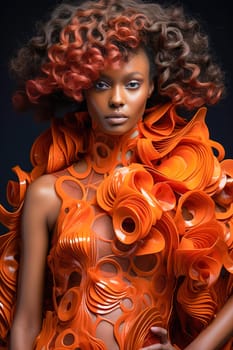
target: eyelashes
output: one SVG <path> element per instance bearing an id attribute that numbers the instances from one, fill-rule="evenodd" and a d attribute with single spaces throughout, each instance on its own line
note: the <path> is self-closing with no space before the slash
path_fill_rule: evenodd
<path id="1" fill-rule="evenodd" d="M 99 81 L 95 82 L 94 87 L 95 89 L 100 91 L 107 90 L 112 88 L 114 84 L 111 83 L 104 80 L 97 80 Z M 133 79 L 124 84 L 124 88 L 130 90 L 137 90 L 142 85 L 142 81 L 141 80 Z"/>

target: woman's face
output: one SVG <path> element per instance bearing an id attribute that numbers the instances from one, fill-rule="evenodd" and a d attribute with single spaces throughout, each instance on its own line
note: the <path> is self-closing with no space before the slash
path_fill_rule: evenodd
<path id="1" fill-rule="evenodd" d="M 149 61 L 147 56 L 143 49 L 139 49 L 136 53 L 130 55 L 128 61 L 121 62 L 118 68 L 107 67 L 106 69 L 102 71 L 99 79 L 95 82 L 93 87 L 85 91 L 85 97 L 87 104 L 87 108 L 93 123 L 93 128 L 110 135 L 121 135 L 133 129 L 137 123 L 143 116 L 145 109 L 147 99 L 151 95 L 153 88 L 153 84 L 150 78 L 150 70 Z"/>

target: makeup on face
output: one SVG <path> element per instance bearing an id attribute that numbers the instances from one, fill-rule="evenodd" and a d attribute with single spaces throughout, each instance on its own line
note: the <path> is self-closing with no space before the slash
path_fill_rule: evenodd
<path id="1" fill-rule="evenodd" d="M 93 87 L 85 91 L 85 95 L 88 111 L 93 122 L 94 128 L 107 134 L 114 135 L 122 135 L 135 127 L 138 121 L 142 119 L 145 109 L 147 100 L 153 90 L 153 84 L 150 78 L 150 67 L 148 57 L 143 49 L 139 49 L 130 55 L 128 60 L 120 63 L 118 68 L 107 67 L 102 71 L 98 80 L 94 82 Z"/>

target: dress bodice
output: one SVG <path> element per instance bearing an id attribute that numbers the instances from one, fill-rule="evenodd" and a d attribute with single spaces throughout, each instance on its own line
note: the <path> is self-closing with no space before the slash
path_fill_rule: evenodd
<path id="1" fill-rule="evenodd" d="M 167 327 L 171 310 L 171 302 L 175 284 L 171 267 L 167 267 L 167 260 L 172 258 L 174 249 L 168 243 L 171 238 L 169 234 L 174 234 L 173 241 L 178 242 L 176 228 L 166 233 L 166 225 L 173 225 L 168 217 L 161 220 L 161 228 L 164 232 L 163 239 L 154 233 L 154 244 L 158 236 L 158 246 L 153 253 L 143 254 L 143 241 L 127 245 L 117 239 L 113 227 L 111 214 L 102 209 L 98 204 L 96 193 L 99 187 L 103 182 L 106 175 L 97 173 L 92 169 L 85 178 L 80 178 L 72 166 L 67 172 L 56 180 L 56 190 L 62 201 L 62 205 L 53 240 L 52 248 L 49 255 L 49 264 L 54 280 L 53 292 L 57 317 L 57 335 L 64 331 L 63 343 L 71 329 L 76 335 L 73 339 L 72 345 L 84 349 L 87 343 L 95 349 L 95 342 L 102 349 L 124 349 L 126 343 L 141 346 L 149 333 L 149 329 L 152 323 Z M 150 313 L 151 323 L 144 324 L 144 320 Z M 141 332 L 135 333 L 135 324 Z M 136 250 L 140 250 L 139 255 Z M 61 341 L 61 336 L 57 342 Z M 105 344 L 110 344 L 107 348 Z"/>
<path id="2" fill-rule="evenodd" d="M 52 287 L 52 293 L 46 303 L 42 329 L 35 342 L 35 349 L 66 349 L 135 350 L 158 340 L 151 338 L 150 327 L 157 325 L 167 328 L 173 343 L 182 348 L 194 338 L 211 320 L 232 292 L 233 203 L 233 160 L 224 160 L 224 148 L 211 140 L 205 122 L 206 108 L 201 108 L 189 122 L 177 115 L 174 106 L 167 104 L 156 107 L 147 113 L 136 129 L 121 137 L 112 138 L 99 134 L 90 135 L 88 153 L 83 152 L 77 163 L 54 173 L 56 193 L 62 203 L 53 233 L 48 258 L 49 275 L 46 284 Z M 6 339 L 12 318 L 11 308 L 16 287 L 18 265 L 17 260 L 19 238 L 17 229 L 26 186 L 41 169 L 44 155 L 41 145 L 50 134 L 45 134 L 34 146 L 34 157 L 39 165 L 29 175 L 17 169 L 20 185 L 13 188 L 17 192 L 12 197 L 12 203 L 18 203 L 18 210 L 13 214 L 0 209 L 1 219 L 11 232 L 1 237 L 1 247 L 0 302 L 3 306 L 0 310 L 2 340 Z M 53 141 L 50 157 L 50 166 L 83 148 L 72 130 L 70 144 L 59 126 L 53 130 Z M 41 159 L 37 156 L 41 150 Z"/>

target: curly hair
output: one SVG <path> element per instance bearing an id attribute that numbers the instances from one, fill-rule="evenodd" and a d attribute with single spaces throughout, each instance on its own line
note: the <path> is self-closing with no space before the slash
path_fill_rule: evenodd
<path id="1" fill-rule="evenodd" d="M 41 24 L 37 34 L 22 48 L 11 62 L 11 70 L 14 74 L 18 83 L 18 89 L 13 98 L 13 103 L 17 109 L 24 109 L 31 105 L 36 104 L 38 108 L 43 108 L 51 111 L 63 103 L 76 103 L 80 104 L 83 100 L 83 90 L 90 88 L 107 64 L 115 65 L 122 59 L 127 60 L 128 54 L 140 46 L 144 46 L 150 61 L 151 75 L 154 80 L 157 99 L 167 98 L 174 103 L 189 109 L 217 103 L 224 91 L 224 74 L 219 65 L 215 63 L 211 54 L 207 35 L 203 33 L 197 20 L 188 17 L 180 6 L 164 6 L 154 3 L 145 3 L 140 0 L 99 0 L 83 2 L 78 5 L 63 3 L 57 6 L 46 23 Z"/>

